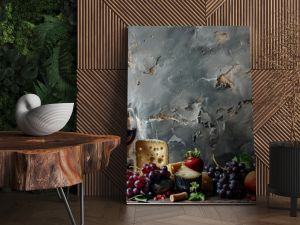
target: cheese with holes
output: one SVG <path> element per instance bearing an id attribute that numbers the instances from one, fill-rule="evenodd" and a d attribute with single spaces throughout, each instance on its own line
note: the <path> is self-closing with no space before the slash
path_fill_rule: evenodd
<path id="1" fill-rule="evenodd" d="M 167 165 L 169 161 L 168 156 L 168 146 L 166 142 L 159 140 L 153 139 L 149 139 L 151 140 L 137 140 L 135 144 L 136 156 L 136 167 L 138 168 L 142 168 L 144 163 L 154 163 L 159 167 L 161 167 Z"/>

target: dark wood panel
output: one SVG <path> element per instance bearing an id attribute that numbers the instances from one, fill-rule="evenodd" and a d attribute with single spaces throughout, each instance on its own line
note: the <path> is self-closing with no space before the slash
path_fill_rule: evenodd
<path id="1" fill-rule="evenodd" d="M 78 85 L 79 89 L 78 100 L 78 130 L 82 132 L 101 133 L 113 133 L 125 136 L 126 119 L 122 121 L 126 114 L 126 99 L 123 95 L 126 91 L 127 45 L 127 25 L 174 25 L 183 26 L 216 25 L 249 26 L 251 30 L 251 40 L 254 110 L 254 123 L 255 145 L 257 156 L 258 195 L 265 195 L 268 176 L 268 150 L 265 135 L 268 135 L 271 121 L 283 119 L 284 101 L 270 101 L 270 95 L 273 97 L 282 92 L 282 80 L 279 76 L 274 78 L 278 85 L 270 91 L 269 84 L 274 77 L 276 67 L 263 59 L 273 49 L 280 52 L 282 46 L 285 42 L 281 35 L 285 28 L 282 24 L 293 21 L 300 22 L 300 4 L 298 0 L 164 0 L 139 1 L 128 0 L 78 0 Z M 109 172 L 93 175 L 85 179 L 91 195 L 106 195 L 105 191 L 115 189 L 108 195 L 121 196 L 124 178 L 116 174 L 121 164 L 125 164 L 125 143 L 114 157 L 115 164 L 108 168 Z M 279 139 L 286 139 L 291 125 L 287 123 L 280 129 L 272 130 L 272 137 Z M 121 97 L 116 97 L 118 92 L 114 91 L 115 86 L 122 92 Z M 269 38 L 270 30 L 276 38 Z M 279 56 L 274 60 L 278 62 L 283 58 Z M 106 110 L 97 110 L 101 106 Z M 282 71 L 283 75 L 290 72 Z"/>

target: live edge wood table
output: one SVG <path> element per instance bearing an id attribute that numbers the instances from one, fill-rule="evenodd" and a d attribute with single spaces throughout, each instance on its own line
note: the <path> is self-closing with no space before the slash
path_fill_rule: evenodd
<path id="1" fill-rule="evenodd" d="M 62 198 L 73 225 L 77 225 L 62 187 L 68 187 L 74 185 L 79 184 L 80 200 L 80 224 L 84 225 L 84 187 L 82 183 L 84 175 L 90 173 L 103 170 L 108 165 L 111 151 L 117 147 L 120 143 L 120 137 L 108 135 L 101 136 L 67 132 L 58 132 L 49 136 L 35 137 L 25 135 L 19 132 L 0 132 L 0 187 L 9 187 L 16 190 L 23 191 L 28 191 L 46 189 L 57 189 L 58 195 Z"/>

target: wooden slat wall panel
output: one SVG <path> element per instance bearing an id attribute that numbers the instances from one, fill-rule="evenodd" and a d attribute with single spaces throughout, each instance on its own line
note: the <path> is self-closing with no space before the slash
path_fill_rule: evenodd
<path id="1" fill-rule="evenodd" d="M 125 136 L 126 132 L 126 108 L 127 68 L 127 25 L 165 26 L 170 25 L 185 26 L 218 25 L 249 26 L 251 30 L 251 41 L 253 88 L 254 131 L 256 155 L 258 195 L 265 195 L 268 181 L 268 141 L 288 139 L 291 131 L 291 122 L 288 118 L 289 112 L 285 103 L 277 94 L 288 91 L 290 87 L 283 86 L 287 74 L 291 76 L 296 74 L 290 70 L 294 68 L 293 64 L 281 71 L 262 57 L 270 55 L 271 50 L 281 51 L 281 46 L 284 42 L 281 33 L 286 31 L 283 24 L 293 22 L 293 17 L 299 25 L 300 19 L 300 4 L 298 0 L 152 0 L 145 1 L 129 0 L 78 0 L 78 98 L 77 123 L 78 131 L 85 133 L 106 134 L 110 133 L 121 135 L 124 140 L 121 147 L 113 154 L 110 166 L 102 173 L 90 174 L 85 180 L 87 195 L 92 196 L 97 195 L 124 200 L 125 180 L 124 176 L 126 156 Z M 280 64 L 283 56 L 279 56 L 274 60 Z M 273 38 L 269 38 L 272 31 Z"/>
<path id="2" fill-rule="evenodd" d="M 127 69 L 127 37 L 126 28 L 127 26 L 120 17 L 105 4 L 103 0 L 78 0 L 78 55 L 77 59 L 78 63 L 78 69 Z"/>
<path id="3" fill-rule="evenodd" d="M 266 189 L 268 184 L 269 178 L 269 172 L 268 168 L 258 157 L 256 160 L 256 164 L 257 172 L 256 181 L 258 185 L 257 186 L 257 195 L 262 196 L 264 196 L 266 193 Z"/>
<path id="4" fill-rule="evenodd" d="M 213 14 L 214 14 L 217 9 L 221 6 L 223 5 L 226 0 L 206 0 L 206 17 L 208 18 Z"/>
<path id="5" fill-rule="evenodd" d="M 105 3 L 109 6 L 129 25 L 163 26 L 174 25 L 180 26 L 201 25 L 206 25 L 205 6 L 205 1 L 203 0 L 192 1 L 172 0 L 152 0 L 145 2 L 146 1 L 125 0 L 105 0 Z"/>
<path id="6" fill-rule="evenodd" d="M 78 74 L 77 81 L 78 90 L 77 101 L 77 128 L 79 132 L 94 134 L 114 134 L 122 137 L 122 141 L 121 146 L 112 153 L 109 167 L 105 169 L 103 173 L 97 173 L 86 176 L 85 180 L 86 188 L 86 194 L 89 196 L 101 196 L 122 199 L 125 201 L 125 194 L 123 194 L 125 190 L 126 156 L 127 157 L 125 142 L 126 140 L 127 113 L 127 73 L 123 70 L 84 70 L 78 69 L 77 74 Z"/>
<path id="7" fill-rule="evenodd" d="M 219 25 L 224 26 L 228 25 L 235 26 L 249 26 L 251 30 L 251 40 L 252 62 L 252 69 L 275 69 L 273 63 L 271 64 L 266 60 L 262 60 L 263 56 L 270 55 L 270 50 L 280 52 L 284 41 L 281 34 L 288 31 L 282 25 L 292 22 L 292 16 L 297 19 L 299 16 L 299 1 L 295 0 L 226 0 L 222 5 L 217 8 L 214 12 L 207 17 L 207 25 Z M 278 38 L 267 38 L 270 36 L 271 31 L 273 36 Z M 280 60 L 280 56 L 279 54 L 277 60 Z"/>
<path id="8" fill-rule="evenodd" d="M 255 136 L 255 144 L 256 154 L 260 161 L 266 165 L 268 168 L 269 164 L 268 161 L 269 157 L 268 144 L 273 141 L 278 141 L 289 140 L 291 129 L 291 116 L 290 118 L 291 113 L 288 109 L 288 108 L 285 103 L 285 105 L 280 108 L 264 125 L 262 128 L 254 132 Z"/>
<path id="9" fill-rule="evenodd" d="M 287 93 L 292 91 L 292 85 L 281 85 L 288 82 L 286 80 L 288 76 L 295 76 L 295 72 L 286 70 L 252 70 L 252 82 L 253 102 L 254 132 L 259 131 L 269 119 L 271 119 L 274 114 L 285 104 L 285 100 L 282 96 L 282 93 Z"/>

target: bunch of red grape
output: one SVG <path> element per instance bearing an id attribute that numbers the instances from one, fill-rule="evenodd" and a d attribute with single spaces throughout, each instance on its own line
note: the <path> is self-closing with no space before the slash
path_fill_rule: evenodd
<path id="1" fill-rule="evenodd" d="M 126 193 L 128 198 L 130 198 L 136 195 L 137 195 L 141 194 L 141 190 L 145 184 L 146 182 L 146 177 L 144 176 L 139 176 L 141 175 L 137 172 L 127 171 L 127 188 Z"/>
<path id="2" fill-rule="evenodd" d="M 219 195 L 220 198 L 237 199 L 241 199 L 245 197 L 246 195 L 246 190 L 244 186 L 244 181 L 246 174 L 247 176 L 247 171 L 244 163 L 239 163 L 235 161 L 231 161 L 233 162 L 228 162 L 224 168 L 210 166 L 206 166 L 205 169 L 208 173 L 208 174 L 212 179 L 214 185 L 214 189 L 215 193 Z"/>
<path id="3" fill-rule="evenodd" d="M 160 188 L 159 184 L 155 186 L 154 184 L 158 184 L 164 180 L 165 179 L 169 179 L 170 175 L 171 175 L 166 166 L 163 166 L 161 169 L 157 167 L 155 163 L 151 163 L 149 164 L 144 164 L 142 169 L 141 167 L 141 173 L 129 171 L 127 171 L 127 188 L 126 193 L 128 198 L 130 198 L 136 195 L 146 195 L 149 197 L 153 197 L 155 193 L 156 194 L 162 194 L 157 192 L 164 192 L 164 187 Z M 166 190 L 169 188 L 165 188 Z"/>

